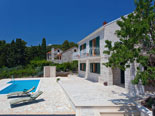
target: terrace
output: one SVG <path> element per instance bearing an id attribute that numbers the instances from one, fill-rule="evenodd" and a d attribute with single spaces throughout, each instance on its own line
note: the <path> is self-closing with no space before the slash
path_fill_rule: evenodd
<path id="1" fill-rule="evenodd" d="M 38 87 L 39 90 L 43 91 L 43 93 L 35 102 L 31 103 L 29 103 L 15 107 L 10 107 L 9 101 L 11 101 L 11 99 L 8 99 L 6 95 L 7 94 L 0 94 L 0 115 L 12 115 L 16 114 L 16 115 L 20 114 L 24 115 L 25 114 L 29 115 L 31 114 L 35 115 L 39 114 L 46 115 L 52 114 L 52 115 L 56 114 L 59 115 L 66 114 L 70 116 L 74 116 L 75 113 L 70 103 L 66 97 L 63 91 L 56 81 L 56 78 L 37 78 L 35 79 L 40 79 L 40 84 Z M 10 79 L 2 79 L 4 80 L 0 80 L 0 85 L 6 86 L 5 85 L 6 82 L 10 81 Z M 21 80 L 29 80 L 33 79 L 34 81 L 34 78 L 24 78 Z M 15 99 L 14 97 L 13 99 Z"/>

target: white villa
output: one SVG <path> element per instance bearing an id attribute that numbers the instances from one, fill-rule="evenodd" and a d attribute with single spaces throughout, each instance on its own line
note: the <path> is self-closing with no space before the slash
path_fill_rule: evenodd
<path id="1" fill-rule="evenodd" d="M 52 47 L 51 51 L 47 52 L 46 57 L 47 55 L 47 61 L 51 61 L 55 63 L 59 63 L 60 64 L 66 62 L 72 62 L 73 60 L 72 61 L 72 56 L 74 52 L 77 52 L 77 47 L 73 47 L 69 49 L 68 49 L 65 51 L 62 50 L 58 48 L 57 49 L 53 48 Z"/>
<path id="2" fill-rule="evenodd" d="M 120 27 L 116 24 L 117 20 L 121 20 L 121 18 L 120 18 L 108 23 L 103 23 L 105 24 L 90 34 L 80 41 L 78 43 L 78 52 L 74 53 L 73 56 L 74 60 L 78 60 L 78 68 L 79 66 L 78 72 L 78 76 L 82 77 L 88 80 L 95 81 L 93 82 L 98 82 L 105 85 L 117 85 L 126 88 L 131 94 L 132 95 L 141 94 L 145 91 L 143 91 L 143 86 L 139 85 L 133 85 L 131 82 L 131 80 L 135 77 L 136 67 L 139 64 L 134 63 L 130 65 L 132 66 L 124 71 L 123 71 L 117 68 L 115 69 L 108 68 L 103 65 L 103 63 L 107 62 L 109 57 L 108 55 L 103 54 L 103 51 L 106 50 L 105 45 L 105 40 L 109 40 L 113 42 L 111 43 L 114 44 L 114 42 L 119 41 L 119 39 L 115 33 L 115 31 L 120 29 Z"/>

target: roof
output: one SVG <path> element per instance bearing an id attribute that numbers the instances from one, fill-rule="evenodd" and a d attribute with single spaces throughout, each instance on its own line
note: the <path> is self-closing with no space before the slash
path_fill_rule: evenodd
<path id="1" fill-rule="evenodd" d="M 50 51 L 48 52 L 47 53 L 47 54 L 51 54 L 51 51 Z"/>
<path id="2" fill-rule="evenodd" d="M 78 48 L 75 46 L 73 47 L 72 47 L 68 49 L 63 52 L 62 53 L 62 54 L 74 48 Z"/>
<path id="3" fill-rule="evenodd" d="M 120 17 L 116 19 L 104 25 L 103 25 L 97 29 L 93 32 L 91 33 L 87 36 L 78 42 L 78 44 L 79 44 L 84 41 L 88 39 L 88 38 L 92 36 L 103 29 L 107 26 L 119 20 L 121 20 L 121 17 Z M 126 17 L 127 17 L 130 13 L 126 15 L 123 16 Z"/>

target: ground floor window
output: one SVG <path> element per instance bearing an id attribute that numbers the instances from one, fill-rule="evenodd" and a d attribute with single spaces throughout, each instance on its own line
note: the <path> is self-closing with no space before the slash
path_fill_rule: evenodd
<path id="1" fill-rule="evenodd" d="M 90 63 L 90 72 L 100 74 L 100 63 Z"/>
<path id="2" fill-rule="evenodd" d="M 82 71 L 86 71 L 86 63 L 80 63 L 80 70 Z"/>

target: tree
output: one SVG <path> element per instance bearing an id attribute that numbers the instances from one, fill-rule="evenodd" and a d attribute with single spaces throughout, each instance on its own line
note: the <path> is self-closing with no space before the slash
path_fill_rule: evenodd
<path id="1" fill-rule="evenodd" d="M 121 41 L 115 42 L 114 46 L 112 46 L 111 41 L 106 40 L 106 46 L 109 50 L 104 51 L 104 53 L 110 55 L 108 63 L 104 63 L 105 66 L 115 68 L 113 67 L 118 67 L 123 70 L 124 70 L 129 67 L 131 63 L 136 62 L 140 64 L 140 66 L 145 67 L 145 70 L 141 70 L 140 67 L 137 67 L 137 73 L 135 78 L 133 81 L 134 84 L 138 84 L 140 79 L 144 85 L 155 80 L 155 7 L 153 4 L 153 0 L 135 0 L 135 2 L 136 8 L 134 12 L 130 14 L 126 17 L 121 17 L 122 21 L 118 21 L 117 23 L 120 27 L 121 29 L 116 31 L 117 36 L 121 39 L 119 40 Z"/>
<path id="2" fill-rule="evenodd" d="M 72 42 L 68 43 L 70 44 L 70 48 L 74 47 L 78 47 L 78 45 L 76 43 Z"/>
<path id="3" fill-rule="evenodd" d="M 70 44 L 69 44 L 68 40 L 65 40 L 63 44 L 62 45 L 62 50 L 64 51 L 70 48 Z"/>
<path id="4" fill-rule="evenodd" d="M 6 66 L 7 63 L 6 58 L 7 57 L 6 54 L 7 50 L 6 52 L 6 44 L 5 40 L 1 40 L 0 43 L 0 68 L 4 66 Z"/>
<path id="5" fill-rule="evenodd" d="M 15 48 L 15 54 L 16 52 L 15 57 L 16 55 L 15 59 L 16 63 L 15 61 L 16 65 L 15 63 L 16 67 L 18 65 L 25 65 L 26 63 L 26 42 L 23 40 L 19 38 L 16 39 Z"/>
<path id="6" fill-rule="evenodd" d="M 41 45 L 42 51 L 42 58 L 45 59 L 46 59 L 46 39 L 44 37 L 42 40 L 42 47 Z"/>
<path id="7" fill-rule="evenodd" d="M 10 67 L 14 67 L 16 64 L 15 65 L 16 61 L 16 45 L 14 40 L 13 39 L 10 45 L 9 43 L 9 46 L 7 58 L 7 63 L 8 65 L 6 66 Z"/>

